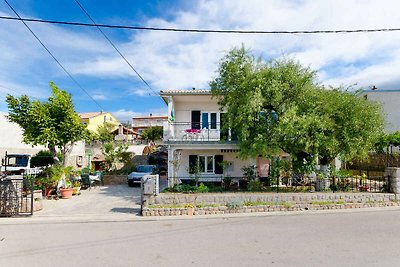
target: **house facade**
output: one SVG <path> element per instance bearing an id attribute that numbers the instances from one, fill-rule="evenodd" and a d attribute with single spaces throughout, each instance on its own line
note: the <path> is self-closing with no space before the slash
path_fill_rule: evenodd
<path id="1" fill-rule="evenodd" d="M 167 120 L 167 116 L 154 116 L 151 114 L 148 116 L 141 116 L 133 117 L 132 120 L 132 130 L 140 134 L 146 129 L 153 126 L 163 126 L 165 121 Z"/>
<path id="2" fill-rule="evenodd" d="M 379 89 L 377 90 L 365 90 L 362 92 L 362 96 L 369 100 L 375 101 L 381 103 L 386 117 L 386 122 L 385 129 L 390 132 L 400 131 L 400 113 L 398 108 L 400 101 L 400 90 L 383 90 Z"/>
<path id="3" fill-rule="evenodd" d="M 117 129 L 120 124 L 120 122 L 110 113 L 101 111 L 99 112 L 78 113 L 82 123 L 86 125 L 87 129 L 91 131 L 92 132 L 96 133 L 99 126 L 103 126 L 106 122 L 114 126 L 114 129 L 111 130 L 113 130 Z"/>
<path id="4" fill-rule="evenodd" d="M 169 91 L 161 91 L 160 95 L 168 106 L 168 120 L 164 124 L 164 144 L 168 146 L 168 171 L 169 187 L 179 181 L 199 178 L 199 181 L 211 181 L 215 182 L 220 181 L 224 176 L 237 177 L 243 177 L 242 167 L 255 164 L 256 160 L 242 160 L 237 157 L 238 147 L 232 130 L 225 131 L 223 127 L 225 120 L 224 112 L 221 113 L 217 100 L 212 98 L 210 90 L 171 90 Z"/>

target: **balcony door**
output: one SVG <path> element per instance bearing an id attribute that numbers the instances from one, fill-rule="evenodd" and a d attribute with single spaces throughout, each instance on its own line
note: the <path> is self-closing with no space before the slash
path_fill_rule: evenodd
<path id="1" fill-rule="evenodd" d="M 200 127 L 200 123 L 201 119 L 200 120 L 201 115 L 201 111 L 197 110 L 193 110 L 191 113 L 191 128 L 194 129 L 198 129 L 202 128 Z"/>

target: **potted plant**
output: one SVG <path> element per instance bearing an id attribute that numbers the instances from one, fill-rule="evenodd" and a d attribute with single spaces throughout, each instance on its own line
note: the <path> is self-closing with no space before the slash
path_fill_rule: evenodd
<path id="1" fill-rule="evenodd" d="M 75 195 L 79 195 L 81 187 L 81 183 L 79 181 L 75 181 L 72 186 L 73 186 L 73 193 L 71 194 Z"/>

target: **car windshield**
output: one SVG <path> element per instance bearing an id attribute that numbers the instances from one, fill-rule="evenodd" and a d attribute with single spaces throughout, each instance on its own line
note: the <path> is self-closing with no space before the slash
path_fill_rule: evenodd
<path id="1" fill-rule="evenodd" d="M 149 173 L 153 172 L 154 166 L 144 165 L 139 165 L 141 166 L 137 166 L 136 169 L 137 172 L 151 172 Z"/>

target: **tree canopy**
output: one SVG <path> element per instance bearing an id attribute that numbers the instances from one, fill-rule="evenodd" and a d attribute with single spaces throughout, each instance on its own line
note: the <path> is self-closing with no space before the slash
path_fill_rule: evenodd
<path id="1" fill-rule="evenodd" d="M 28 144 L 37 145 L 46 145 L 52 154 L 56 163 L 60 162 L 57 156 L 56 147 L 60 150 L 63 156 L 63 164 L 65 168 L 67 157 L 76 141 L 83 140 L 88 134 L 86 127 L 82 124 L 78 115 L 75 111 L 70 95 L 65 91 L 61 90 L 52 82 L 49 83 L 52 94 L 45 103 L 37 100 L 31 101 L 28 96 L 22 96 L 18 98 L 8 95 L 6 101 L 8 105 L 9 113 L 8 117 L 9 121 L 19 124 L 23 130 L 23 141 Z"/>
<path id="2" fill-rule="evenodd" d="M 259 155 L 271 157 L 282 151 L 286 152 L 301 165 L 305 163 L 315 164 L 315 156 L 319 158 L 322 164 L 327 164 L 338 155 L 348 159 L 365 156 L 373 146 L 383 130 L 384 122 L 382 108 L 378 104 L 357 96 L 355 93 L 338 88 L 325 88 L 316 81 L 316 72 L 302 66 L 298 62 L 288 59 L 273 60 L 265 62 L 252 56 L 244 47 L 237 49 L 233 49 L 221 60 L 216 78 L 210 82 L 211 91 L 218 100 L 222 110 L 227 114 L 228 122 L 224 124 L 237 134 L 239 141 L 240 153 L 242 157 L 254 157 Z"/>
<path id="3" fill-rule="evenodd" d="M 143 130 L 142 134 L 141 134 L 143 139 L 146 140 L 154 142 L 154 141 L 162 139 L 163 135 L 163 127 L 161 126 L 152 126 Z"/>

